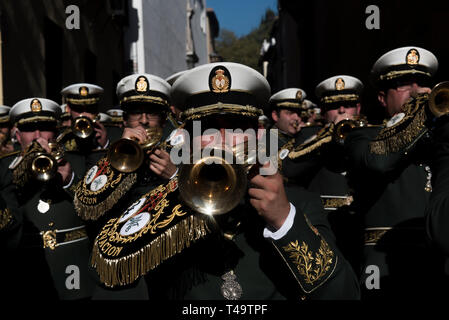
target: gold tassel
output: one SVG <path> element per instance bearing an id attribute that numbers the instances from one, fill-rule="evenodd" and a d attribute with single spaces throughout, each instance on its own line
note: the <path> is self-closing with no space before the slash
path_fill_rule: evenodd
<path id="1" fill-rule="evenodd" d="M 122 182 L 115 189 L 105 200 L 100 203 L 96 205 L 87 205 L 81 202 L 78 197 L 78 193 L 75 193 L 74 201 L 74 205 L 77 212 L 80 217 L 84 220 L 96 220 L 113 207 L 129 190 L 134 184 L 137 180 L 137 174 L 133 173 L 124 178 Z M 81 188 L 83 184 L 79 184 L 79 188 Z"/>
<path id="2" fill-rule="evenodd" d="M 120 286 L 130 284 L 139 278 L 160 265 L 161 263 L 179 253 L 184 249 L 189 247 L 191 243 L 201 238 L 203 238 L 211 232 L 207 225 L 207 221 L 201 216 L 191 215 L 178 223 L 161 234 L 156 238 L 136 252 L 117 259 L 110 259 L 104 258 L 100 252 L 97 239 L 94 244 L 92 254 L 91 265 L 96 269 L 102 283 L 109 287 Z"/>

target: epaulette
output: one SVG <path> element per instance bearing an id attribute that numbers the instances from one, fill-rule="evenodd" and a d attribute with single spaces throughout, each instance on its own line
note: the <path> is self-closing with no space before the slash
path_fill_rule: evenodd
<path id="1" fill-rule="evenodd" d="M 303 143 L 294 148 L 288 155 L 290 159 L 294 160 L 302 156 L 310 153 L 320 147 L 324 144 L 331 142 L 333 138 L 334 125 L 330 124 L 320 130 L 317 134 L 313 136 L 308 139 Z"/>
<path id="2" fill-rule="evenodd" d="M 426 129 L 425 123 L 427 119 L 426 110 L 426 103 L 427 105 L 429 95 L 425 92 L 410 100 L 402 106 L 402 112 L 394 116 L 388 121 L 384 123 L 384 127 L 373 141 L 370 142 L 369 147 L 371 153 L 381 155 L 398 152 L 406 149 L 412 145 L 422 134 L 424 129 Z"/>

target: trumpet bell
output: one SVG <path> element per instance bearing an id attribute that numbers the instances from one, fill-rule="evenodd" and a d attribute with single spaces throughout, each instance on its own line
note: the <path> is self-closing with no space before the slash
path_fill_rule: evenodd
<path id="1" fill-rule="evenodd" d="M 57 164 L 55 159 L 51 155 L 47 154 L 40 154 L 34 158 L 31 164 L 31 170 L 35 179 L 44 182 L 48 181 L 54 177 L 57 171 Z"/>
<path id="2" fill-rule="evenodd" d="M 74 120 L 71 127 L 72 128 L 72 132 L 79 138 L 84 139 L 89 138 L 94 132 L 94 121 L 87 117 L 83 116 L 82 116 L 75 119 Z"/>
<path id="3" fill-rule="evenodd" d="M 233 165 L 228 163 L 221 157 L 212 156 L 200 159 L 197 163 L 185 165 L 181 166 L 178 177 L 178 182 L 181 199 L 190 207 L 194 210 L 200 213 L 210 215 L 218 215 L 226 213 L 235 208 L 246 193 L 247 183 L 246 172 L 244 166 L 240 165 Z"/>
<path id="4" fill-rule="evenodd" d="M 429 96 L 429 100 L 428 104 L 429 108 L 434 116 L 439 117 L 449 113 L 449 81 L 445 81 L 447 82 L 442 82 L 437 84 L 432 90 Z"/>
<path id="5" fill-rule="evenodd" d="M 109 149 L 107 157 L 108 157 L 111 166 L 115 169 L 121 172 L 128 173 L 136 171 L 142 164 L 144 160 L 144 152 L 142 148 L 136 141 L 129 139 L 120 139 L 114 143 L 113 143 Z"/>
<path id="6" fill-rule="evenodd" d="M 148 128 L 146 129 L 149 139 L 140 144 L 134 139 L 122 138 L 113 143 L 109 149 L 107 156 L 110 162 L 110 165 L 115 169 L 121 172 L 128 173 L 136 171 L 141 166 L 144 161 L 146 151 L 150 151 L 159 145 L 162 137 L 162 128 L 158 127 Z"/>

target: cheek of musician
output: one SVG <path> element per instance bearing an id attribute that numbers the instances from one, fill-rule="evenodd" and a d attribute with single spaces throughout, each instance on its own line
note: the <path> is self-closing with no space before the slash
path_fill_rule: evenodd
<path id="1" fill-rule="evenodd" d="M 340 121 L 350 119 L 354 119 L 354 117 L 358 115 L 357 113 L 357 109 L 355 108 L 346 108 L 343 113 L 337 110 L 330 110 L 326 112 L 325 117 L 328 123 L 334 122 L 333 123 L 337 125 Z"/>

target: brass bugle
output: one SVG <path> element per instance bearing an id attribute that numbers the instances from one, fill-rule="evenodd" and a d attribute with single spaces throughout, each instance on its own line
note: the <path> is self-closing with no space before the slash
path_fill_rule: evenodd
<path id="1" fill-rule="evenodd" d="M 180 167 L 178 177 L 178 184 L 180 196 L 184 203 L 197 212 L 208 215 L 219 215 L 227 213 L 236 207 L 247 192 L 248 174 L 253 167 L 256 159 L 256 152 L 253 153 L 253 157 L 249 156 L 245 158 L 242 164 L 233 164 L 240 157 L 248 154 L 247 148 L 234 147 L 233 153 L 226 156 L 227 151 L 220 148 L 215 148 L 213 155 L 204 157 L 192 164 L 185 164 Z M 228 159 L 233 159 L 233 162 L 229 162 Z M 221 153 L 221 157 L 216 155 Z"/>
<path id="2" fill-rule="evenodd" d="M 31 171 L 35 179 L 39 181 L 46 182 L 52 179 L 55 175 L 57 171 L 58 165 L 57 161 L 64 156 L 64 150 L 62 146 L 57 142 L 49 142 L 50 153 L 44 152 L 38 152 L 34 159 L 32 160 L 31 165 Z"/>
<path id="3" fill-rule="evenodd" d="M 93 120 L 88 117 L 84 116 L 82 116 L 75 118 L 72 122 L 71 129 L 75 136 L 82 139 L 86 139 L 92 136 L 94 132 L 95 132 L 94 127 L 96 120 L 96 119 Z"/>
<path id="4" fill-rule="evenodd" d="M 136 171 L 141 166 L 144 161 L 145 156 L 145 152 L 153 149 L 158 146 L 162 137 L 162 128 L 158 127 L 145 129 L 149 138 L 141 144 L 136 141 L 137 139 L 122 138 L 113 143 L 109 149 L 107 156 L 112 167 L 121 172 L 127 173 Z"/>
<path id="5" fill-rule="evenodd" d="M 333 139 L 339 143 L 344 143 L 344 141 L 346 137 L 354 128 L 358 128 L 367 126 L 367 120 L 363 117 L 357 117 L 353 119 L 345 119 L 337 123 L 334 128 Z"/>
<path id="6" fill-rule="evenodd" d="M 435 117 L 440 117 L 449 113 L 449 81 L 444 81 L 446 82 L 441 82 L 434 86 L 429 96 L 428 105 L 430 110 Z"/>

